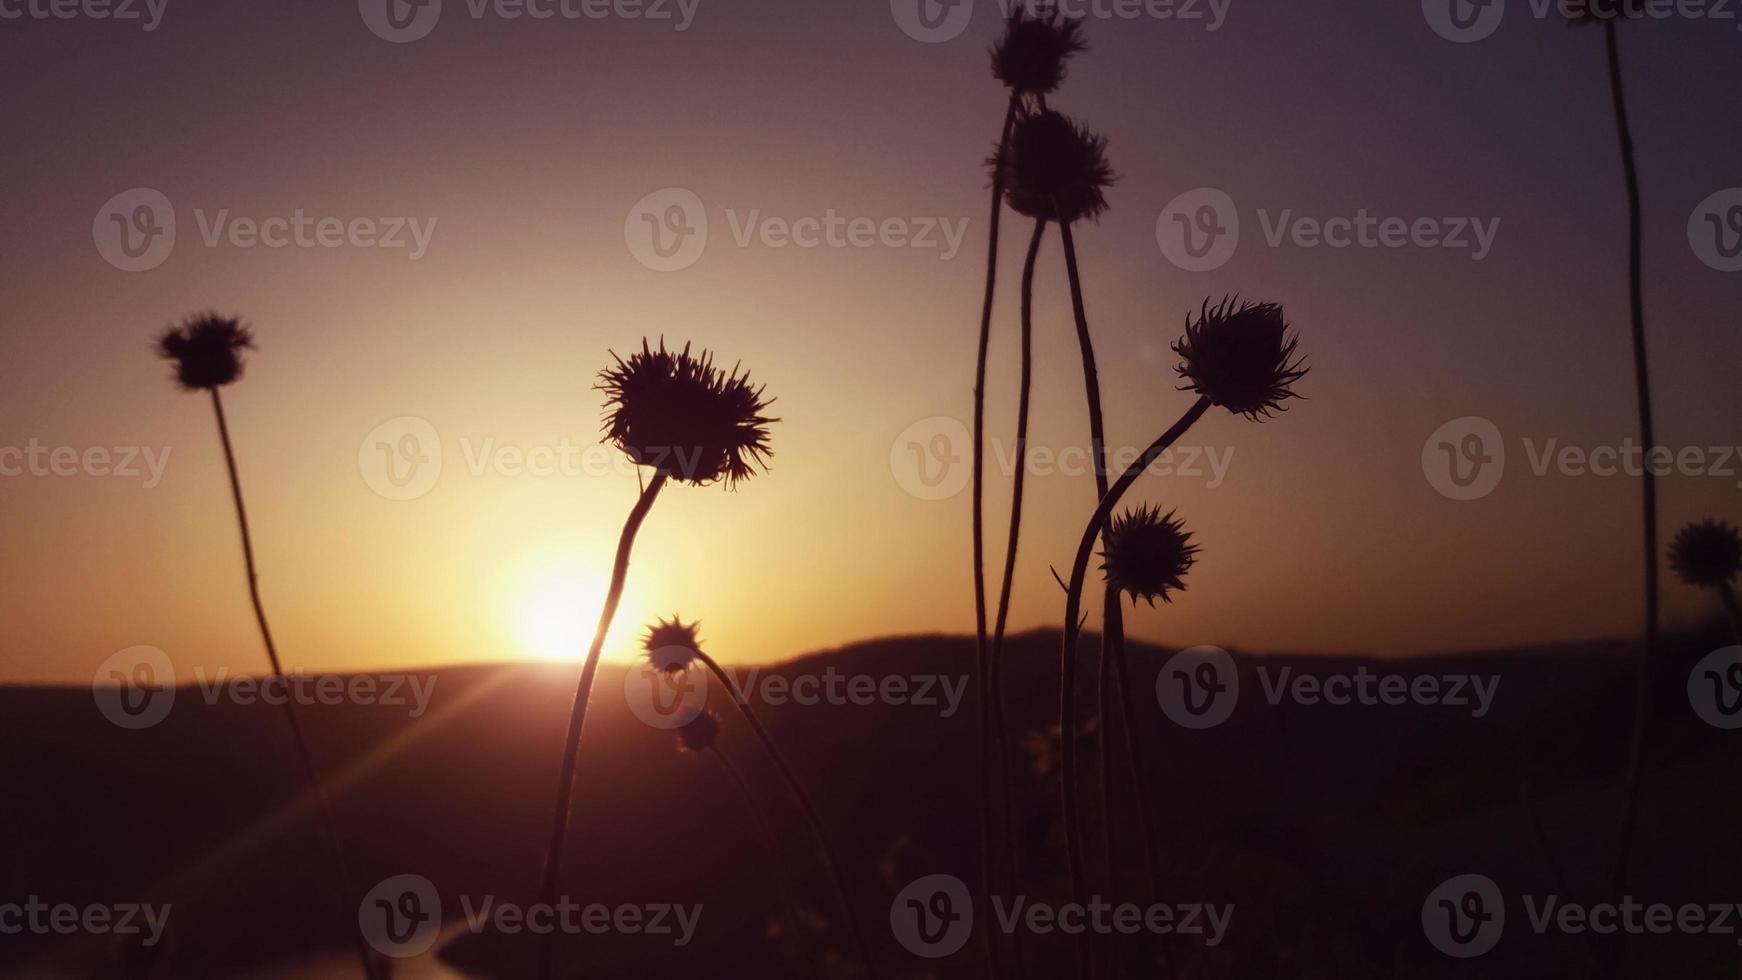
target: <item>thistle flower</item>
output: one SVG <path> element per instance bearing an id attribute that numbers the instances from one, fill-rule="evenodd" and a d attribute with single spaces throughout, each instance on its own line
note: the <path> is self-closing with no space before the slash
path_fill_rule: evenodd
<path id="1" fill-rule="evenodd" d="M 1297 397 L 1291 386 L 1308 372 L 1296 353 L 1299 337 L 1292 335 L 1280 304 L 1241 302 L 1230 296 L 1213 309 L 1206 300 L 1195 322 L 1188 318 L 1185 335 L 1171 347 L 1183 359 L 1176 370 L 1186 382 L 1180 390 L 1192 390 L 1233 413 L 1256 420 L 1269 417 L 1272 412 L 1285 410 L 1284 401 Z"/>
<path id="2" fill-rule="evenodd" d="M 699 659 L 700 645 L 697 630 L 699 623 L 684 624 L 675 614 L 670 621 L 660 620 L 650 627 L 643 641 L 643 648 L 650 664 L 658 671 L 669 674 L 678 674 L 687 671 Z"/>
<path id="3" fill-rule="evenodd" d="M 1008 146 L 988 163 L 999 169 L 1008 202 L 1014 211 L 1037 220 L 1055 220 L 1063 223 L 1097 219 L 1107 208 L 1104 191 L 1117 179 L 1105 157 L 1107 140 L 1052 109 L 1026 112 L 1015 123 Z"/>
<path id="4" fill-rule="evenodd" d="M 651 349 L 644 338 L 642 349 L 625 360 L 612 353 L 617 365 L 601 372 L 598 388 L 607 394 L 606 438 L 639 465 L 651 466 L 679 480 L 702 486 L 723 479 L 729 487 L 752 475 L 756 466 L 766 468 L 766 458 L 771 455 L 767 425 L 778 420 L 762 415 L 771 401 L 735 367 L 730 373 L 716 368 L 708 351 L 693 356 L 687 343 L 680 353 L 667 351 L 662 338 L 659 349 Z"/>
<path id="5" fill-rule="evenodd" d="M 1107 548 L 1101 555 L 1108 585 L 1116 591 L 1130 593 L 1134 601 L 1143 599 L 1153 606 L 1156 597 L 1171 603 L 1170 592 L 1184 591 L 1183 577 L 1195 562 L 1198 548 L 1190 543 L 1191 536 L 1172 512 L 1163 515 L 1158 507 L 1140 506 L 1113 519 L 1109 529 Z"/>
<path id="6" fill-rule="evenodd" d="M 1742 533 L 1726 522 L 1708 519 L 1686 525 L 1678 533 L 1669 550 L 1669 565 L 1685 583 L 1697 587 L 1723 589 L 1742 571 Z"/>
<path id="7" fill-rule="evenodd" d="M 177 383 L 186 391 L 209 390 L 230 384 L 242 377 L 244 366 L 241 351 L 254 349 L 252 331 L 237 317 L 223 317 L 211 312 L 189 317 L 179 325 L 166 328 L 155 345 L 159 356 L 175 363 Z"/>
<path id="8" fill-rule="evenodd" d="M 687 722 L 678 730 L 680 749 L 695 754 L 701 754 L 714 747 L 721 729 L 719 715 L 712 711 L 702 711 Z"/>
<path id="9" fill-rule="evenodd" d="M 1066 63 L 1071 56 L 1086 49 L 1080 19 L 1062 18 L 1056 8 L 1037 16 L 1029 14 L 1025 6 L 1018 3 L 1007 18 L 1005 33 L 994 45 L 991 51 L 993 74 L 1016 94 L 1045 95 L 1055 90 L 1066 76 Z"/>

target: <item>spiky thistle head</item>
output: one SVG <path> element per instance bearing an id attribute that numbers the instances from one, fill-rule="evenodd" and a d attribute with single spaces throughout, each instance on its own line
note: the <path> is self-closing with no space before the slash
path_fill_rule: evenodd
<path id="1" fill-rule="evenodd" d="M 700 647 L 698 632 L 699 622 L 684 623 L 675 614 L 669 621 L 661 619 L 649 628 L 643 640 L 643 649 L 649 663 L 654 669 L 667 674 L 678 674 L 686 671 L 699 659 Z"/>
<path id="2" fill-rule="evenodd" d="M 1097 219 L 1108 207 L 1104 191 L 1117 179 L 1105 156 L 1107 140 L 1052 109 L 1024 111 L 1013 127 L 1009 144 L 989 161 L 1002 181 L 1008 204 L 1019 213 L 1032 218 L 1068 222 Z"/>
<path id="3" fill-rule="evenodd" d="M 771 455 L 768 426 L 777 420 L 763 414 L 772 401 L 735 366 L 729 373 L 714 366 L 710 352 L 692 355 L 689 343 L 680 352 L 667 351 L 662 338 L 656 350 L 644 338 L 642 348 L 625 360 L 612 354 L 617 364 L 601 372 L 598 388 L 606 393 L 605 437 L 639 465 L 652 466 L 673 478 L 700 486 L 723 480 L 729 488 L 752 475 Z"/>
<path id="4" fill-rule="evenodd" d="M 1726 522 L 1709 519 L 1688 524 L 1679 531 L 1671 545 L 1668 554 L 1670 566 L 1685 583 L 1697 587 L 1720 589 L 1726 587 L 1742 570 L 1742 533 Z"/>
<path id="5" fill-rule="evenodd" d="M 1109 528 L 1102 566 L 1109 587 L 1132 596 L 1133 602 L 1141 598 L 1153 606 L 1156 598 L 1171 603 L 1171 593 L 1185 591 L 1184 577 L 1195 562 L 1199 548 L 1190 543 L 1191 535 L 1172 511 L 1164 515 L 1158 507 L 1141 506 L 1114 517 Z"/>
<path id="6" fill-rule="evenodd" d="M 677 733 L 681 750 L 697 754 L 705 752 L 715 745 L 721 729 L 719 715 L 711 710 L 704 710 L 697 713 L 680 727 Z"/>
<path id="7" fill-rule="evenodd" d="M 1063 17 L 1058 9 L 1050 8 L 1037 15 L 1029 13 L 1025 4 L 1017 3 L 1006 20 L 1004 33 L 991 50 L 993 74 L 1017 95 L 1045 95 L 1055 90 L 1066 76 L 1068 58 L 1088 47 L 1082 36 L 1082 20 Z"/>
<path id="8" fill-rule="evenodd" d="M 159 356 L 175 363 L 177 384 L 185 391 L 210 390 L 233 383 L 241 377 L 245 368 L 242 351 L 255 349 L 252 332 L 239 317 L 225 317 L 211 312 L 190 316 L 179 324 L 168 327 L 159 337 L 155 346 Z"/>
<path id="9" fill-rule="evenodd" d="M 1194 391 L 1235 414 L 1258 420 L 1285 409 L 1286 400 L 1299 397 L 1291 387 L 1309 371 L 1297 354 L 1298 337 L 1292 334 L 1280 304 L 1244 302 L 1232 295 L 1212 309 L 1206 300 L 1195 321 L 1188 316 L 1184 336 L 1171 347 L 1182 359 L 1176 370 L 1185 383 L 1180 389 Z"/>

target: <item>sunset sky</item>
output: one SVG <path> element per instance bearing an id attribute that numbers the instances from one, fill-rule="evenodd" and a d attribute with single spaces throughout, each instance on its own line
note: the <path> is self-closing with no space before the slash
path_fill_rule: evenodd
<path id="1" fill-rule="evenodd" d="M 110 653 L 139 643 L 165 648 L 179 668 L 264 669 L 209 401 L 175 390 L 150 341 L 165 324 L 205 308 L 245 315 L 259 335 L 245 380 L 224 392 L 256 534 L 264 597 L 288 667 L 355 669 L 582 654 L 637 478 L 601 448 L 596 373 L 647 335 L 692 342 L 745 365 L 776 399 L 772 468 L 737 489 L 670 488 L 645 526 L 608 653 L 623 654 L 655 614 L 696 617 L 720 659 L 762 662 L 882 634 L 973 631 L 968 492 L 928 500 L 909 442 L 959 455 L 939 417 L 967 422 L 986 239 L 986 172 L 1006 96 L 986 68 L 1000 10 L 980 0 L 958 36 L 928 44 L 904 32 L 904 2 L 698 1 L 672 19 L 530 17 L 449 0 L 427 37 L 393 44 L 370 29 L 370 5 L 168 0 L 155 27 L 108 19 L 0 18 L 6 149 L 0 156 L 0 447 L 149 448 L 162 476 L 0 475 L 0 680 L 84 683 Z M 1573 30 L 1513 3 L 1492 37 L 1464 45 L 1441 38 L 1416 2 L 1232 2 L 1221 21 L 1091 16 L 1090 44 L 1052 104 L 1106 134 L 1119 180 L 1101 223 L 1077 230 L 1113 445 L 1135 452 L 1185 410 L 1168 345 L 1204 299 L 1235 291 L 1284 304 L 1313 366 L 1293 411 L 1262 426 L 1215 411 L 1187 436 L 1202 475 L 1147 476 L 1127 499 L 1177 507 L 1204 550 L 1177 602 L 1128 616 L 1134 634 L 1169 644 L 1399 654 L 1621 635 L 1639 623 L 1637 480 L 1531 471 L 1545 445 L 1614 446 L 1636 435 L 1626 313 L 1625 218 L 1599 30 Z M 1648 313 L 1661 443 L 1676 449 L 1738 445 L 1741 273 L 1712 268 L 1689 235 L 1704 201 L 1742 183 L 1742 35 L 1737 22 L 1666 20 L 1623 28 L 1643 173 Z M 1012 627 L 1059 626 L 1062 572 L 1094 501 L 1090 475 L 1050 471 L 1050 457 L 1087 442 L 1081 378 L 1058 239 L 1049 235 L 1037 278 L 1035 447 Z M 1016 389 L 1016 284 L 1027 220 L 1006 215 L 993 367 L 988 541 L 1002 542 Z M 1358 216 L 1475 220 L 1494 231 L 1490 246 L 1335 248 L 1266 240 L 1277 221 Z M 1462 502 L 1438 493 L 1422 466 L 1430 433 L 1466 415 L 1490 419 L 1505 439 L 1506 474 L 1489 496 Z M 1180 269 L 1157 243 L 1158 216 L 1182 193 L 1217 188 L 1236 204 L 1242 237 L 1229 262 L 1208 272 Z M 177 223 L 173 250 L 153 269 L 125 272 L 100 247 L 108 203 L 136 187 L 161 192 Z M 1742 519 L 1742 460 L 1730 451 L 1705 456 L 1729 475 L 1674 475 L 1662 482 L 1664 534 L 1699 516 Z M 251 244 L 246 223 L 303 217 L 406 225 L 403 248 Z M 399 446 L 411 418 L 436 433 L 442 469 L 422 496 L 396 501 L 368 460 Z M 707 245 L 685 268 L 662 272 L 641 236 L 679 200 L 686 189 L 707 214 Z M 880 231 L 856 244 L 781 247 L 783 224 L 830 217 Z M 576 468 L 544 476 L 515 474 L 515 451 L 562 448 Z M 1668 584 L 1669 621 L 1688 622 L 1710 600 Z"/>

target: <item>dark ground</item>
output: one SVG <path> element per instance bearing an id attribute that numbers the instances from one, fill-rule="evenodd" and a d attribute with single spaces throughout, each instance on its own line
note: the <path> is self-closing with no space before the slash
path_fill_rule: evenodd
<path id="1" fill-rule="evenodd" d="M 1146 882 L 1128 802 L 1120 796 L 1116 896 L 1137 901 L 1234 903 L 1235 915 L 1223 944 L 1124 942 L 1109 950 L 1133 977 L 1555 977 L 1592 975 L 1598 964 L 1628 977 L 1736 977 L 1742 953 L 1733 936 L 1650 936 L 1612 943 L 1531 935 L 1520 897 L 1561 891 L 1520 795 L 1523 784 L 1572 894 L 1587 903 L 1605 898 L 1630 712 L 1632 641 L 1574 647 L 1369 663 L 1387 671 L 1499 674 L 1502 686 L 1488 718 L 1450 707 L 1310 707 L 1266 704 L 1252 673 L 1263 663 L 1320 674 L 1355 669 L 1351 658 L 1241 658 L 1242 699 L 1231 721 L 1203 733 L 1177 728 L 1158 711 L 1153 687 L 1163 650 L 1134 649 L 1137 728 L 1152 765 L 1162 881 L 1157 894 Z M 118 729 L 98 714 L 88 688 L 0 688 L 0 822 L 11 851 L 0 867 L 0 901 L 174 903 L 168 941 L 149 954 L 93 939 L 0 935 L 0 973 L 22 976 L 260 976 L 265 963 L 342 952 L 362 891 L 387 876 L 414 871 L 438 885 L 450 924 L 463 918 L 458 895 L 532 901 L 575 665 L 442 668 L 425 717 L 381 705 L 303 708 L 319 762 L 332 779 L 360 893 L 334 903 L 313 824 L 285 808 L 299 782 L 280 708 L 206 703 L 188 687 L 165 722 L 141 732 Z M 804 912 L 797 937 L 774 925 L 778 891 L 759 824 L 716 759 L 679 754 L 672 734 L 637 723 L 625 708 L 621 669 L 602 671 L 581 760 L 566 890 L 579 901 L 702 903 L 700 930 L 686 949 L 646 936 L 584 937 L 563 948 L 564 975 L 597 978 L 847 976 L 828 964 L 846 944 L 798 812 L 740 719 L 726 710 L 722 745 L 775 813 L 785 873 Z M 976 881 L 974 712 L 972 694 L 954 718 L 926 706 L 762 706 L 761 712 L 825 815 L 841 853 L 857 919 L 886 977 L 982 977 L 975 945 L 939 961 L 902 950 L 889 929 L 890 900 L 910 880 L 938 872 Z M 1632 894 L 1674 905 L 1742 900 L 1737 740 L 1696 719 L 1685 698 L 1689 666 L 1720 640 L 1705 634 L 1667 641 L 1661 660 Z M 1421 903 L 1441 880 L 1469 871 L 1489 875 L 1508 895 L 1506 936 L 1492 953 L 1465 962 L 1446 958 L 1423 939 Z M 972 674 L 972 638 L 920 637 L 865 643 L 787 663 L 778 673 Z M 1019 747 L 1019 827 L 1028 895 L 1063 902 L 1053 778 L 1034 775 L 1046 761 Z M 1055 719 L 1057 634 L 1035 632 L 1009 643 L 1013 724 L 1034 732 Z M 462 934 L 440 953 L 451 969 L 487 974 L 524 953 L 524 944 Z M 1024 943 L 1029 976 L 1066 976 L 1069 948 L 1055 938 Z M 1107 892 L 1095 833 L 1091 883 Z"/>

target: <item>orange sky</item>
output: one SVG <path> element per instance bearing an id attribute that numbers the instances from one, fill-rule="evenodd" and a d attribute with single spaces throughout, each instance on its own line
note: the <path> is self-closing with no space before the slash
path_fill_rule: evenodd
<path id="1" fill-rule="evenodd" d="M 748 367 L 776 398 L 773 468 L 736 491 L 674 487 L 646 524 L 609 651 L 622 652 L 655 613 L 699 618 L 721 659 L 764 660 L 890 632 L 972 631 L 967 495 L 921 500 L 900 463 L 915 422 L 967 418 L 985 236 L 985 157 L 1002 107 L 981 53 L 996 24 L 988 9 L 959 41 L 927 46 L 900 35 L 884 11 L 708 9 L 679 37 L 638 25 L 445 24 L 430 40 L 395 47 L 369 35 L 348 7 L 317 17 L 246 21 L 213 4 L 188 3 L 143 42 L 79 24 L 39 41 L 0 34 L 0 77 L 19 105 L 6 177 L 5 330 L 0 332 L 0 447 L 147 447 L 170 454 L 162 478 L 0 476 L 3 679 L 82 682 L 114 650 L 154 644 L 185 666 L 260 668 L 218 442 L 206 400 L 174 391 L 148 344 L 170 319 L 209 307 L 251 318 L 262 348 L 226 397 L 259 546 L 264 594 L 288 664 L 337 669 L 540 656 L 562 632 L 560 595 L 574 593 L 575 654 L 582 650 L 636 477 L 626 471 L 517 475 L 473 461 L 487 447 L 591 447 L 599 430 L 595 372 L 646 335 L 693 341 Z M 1413 8 L 1371 15 L 1331 58 L 1322 14 L 1250 11 L 1211 34 L 1158 23 L 1090 25 L 1094 45 L 1056 101 L 1108 133 L 1120 180 L 1103 223 L 1078 232 L 1113 444 L 1135 451 L 1184 409 L 1166 346 L 1201 299 L 1234 290 L 1285 303 L 1314 365 L 1295 410 L 1261 427 L 1215 412 L 1183 441 L 1227 463 L 1225 473 L 1145 478 L 1129 499 L 1178 507 L 1205 550 L 1179 602 L 1129 616 L 1135 634 L 1175 644 L 1402 653 L 1619 634 L 1637 624 L 1636 485 L 1624 477 L 1532 475 L 1525 441 L 1611 445 L 1633 434 L 1619 195 L 1596 43 L 1552 25 L 1518 23 L 1474 53 L 1434 37 Z M 1690 208 L 1736 179 L 1734 133 L 1694 123 L 1722 112 L 1721 85 L 1687 86 L 1688 72 L 1735 70 L 1734 39 L 1670 24 L 1671 38 L 1637 47 L 1647 187 L 1651 322 L 1663 441 L 1676 447 L 1736 444 L 1737 278 L 1701 266 L 1685 237 Z M 1494 250 L 1480 261 L 1445 250 L 1269 247 L 1259 212 L 1339 216 L 1364 208 L 1378 215 L 1500 218 Z M 1042 255 L 1036 322 L 1035 446 L 1054 454 L 1087 441 L 1081 386 L 1057 238 Z M 1012 625 L 1056 625 L 1063 600 L 1046 567 L 1065 564 L 1092 503 L 1091 479 L 1035 469 Z M 208 245 L 200 232 L 225 208 L 230 216 L 412 217 L 434 223 L 427 251 Z M 788 221 L 844 216 L 968 224 L 959 252 L 908 246 L 785 248 L 735 235 L 752 214 Z M 1180 270 L 1155 245 L 1157 215 L 1179 193 L 1208 185 L 1228 191 L 1247 225 L 1238 255 L 1211 273 Z M 1471 414 L 1493 420 L 1507 440 L 1508 476 L 1483 500 L 1449 501 L 1423 476 L 1422 445 L 1443 422 Z M 137 274 L 108 265 L 93 243 L 92 218 L 113 194 L 150 186 L 174 203 L 179 238 L 167 262 Z M 624 232 L 643 196 L 668 186 L 692 189 L 710 217 L 708 247 L 691 267 L 660 273 L 639 262 Z M 443 449 L 441 476 L 416 500 L 387 500 L 359 464 L 378 425 L 404 416 L 428 421 Z M 1006 440 L 1014 410 L 1014 287 L 1026 221 L 1008 221 L 990 419 Z M 1738 478 L 1675 476 L 1664 482 L 1665 531 L 1699 515 L 1738 518 Z M 1007 493 L 1000 477 L 989 495 L 989 541 L 1001 541 Z M 1356 59 L 1394 80 L 1376 87 L 1335 66 Z M 224 85 L 187 69 L 210 50 Z M 1672 617 L 1704 607 L 1672 586 Z M 1264 63 L 1263 75 L 1208 66 Z"/>

